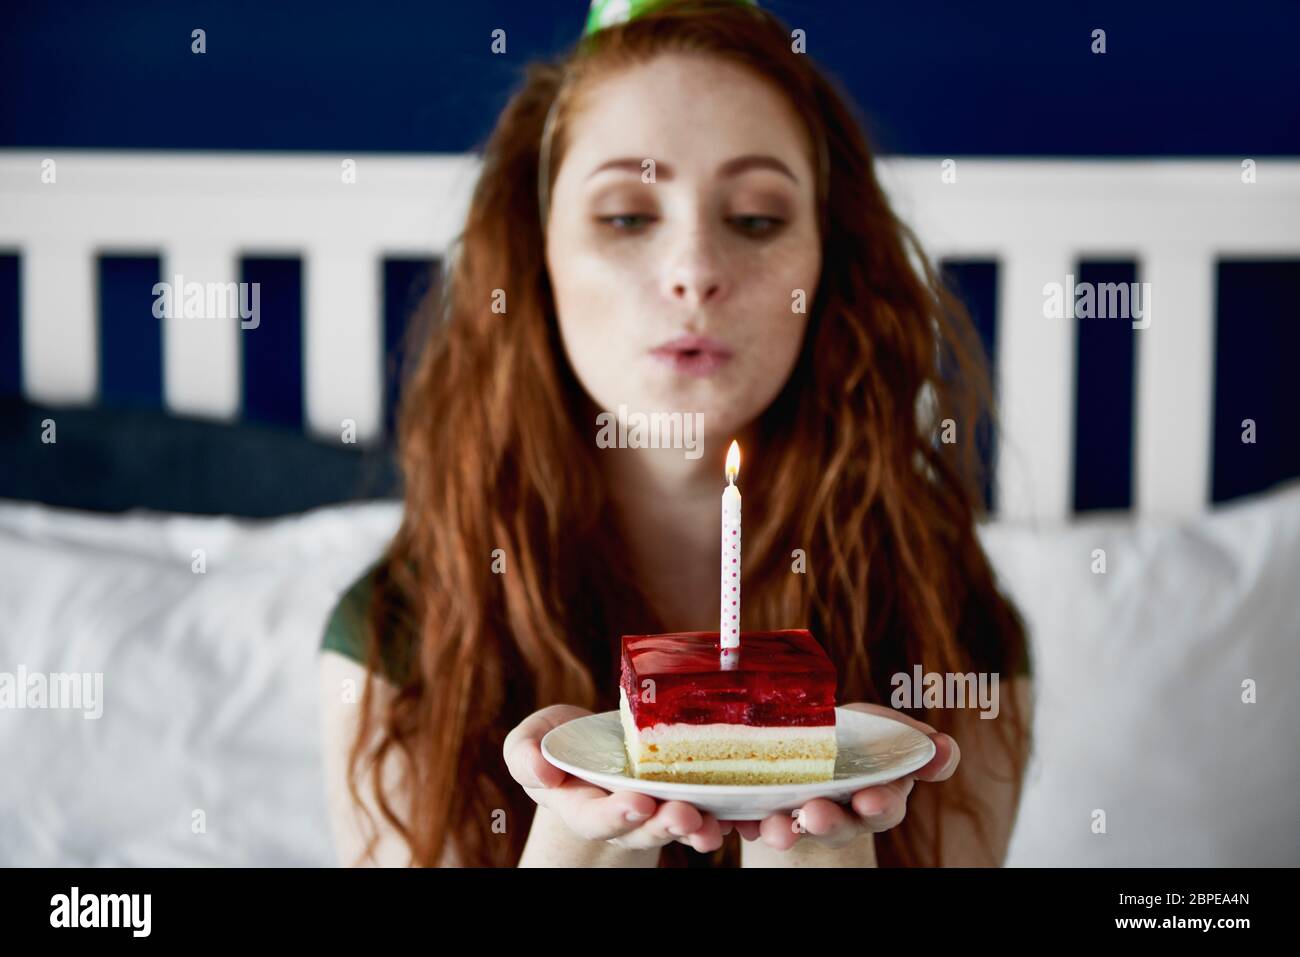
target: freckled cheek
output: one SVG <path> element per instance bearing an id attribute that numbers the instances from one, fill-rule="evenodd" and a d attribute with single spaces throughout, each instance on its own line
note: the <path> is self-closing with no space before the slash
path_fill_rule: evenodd
<path id="1" fill-rule="evenodd" d="M 600 345 L 601 350 L 617 354 L 621 343 L 626 348 L 639 342 L 635 328 L 636 305 L 641 292 L 635 282 L 630 281 L 627 272 L 598 257 L 589 257 L 569 263 L 562 276 L 554 277 L 556 297 L 561 323 L 583 337 L 584 341 Z"/>
<path id="2" fill-rule="evenodd" d="M 819 257 L 787 250 L 783 257 L 773 259 L 768 270 L 757 273 L 742 297 L 746 306 L 740 311 L 745 318 L 746 339 L 763 345 L 751 351 L 764 372 L 783 371 L 799 350 L 819 278 Z M 802 290 L 802 296 L 796 298 L 796 290 Z M 802 306 L 803 312 L 796 311 L 796 306 Z"/>

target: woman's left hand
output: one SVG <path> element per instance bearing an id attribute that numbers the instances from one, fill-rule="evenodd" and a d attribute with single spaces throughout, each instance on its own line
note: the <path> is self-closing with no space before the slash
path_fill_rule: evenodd
<path id="1" fill-rule="evenodd" d="M 787 850 L 801 840 L 811 840 L 828 847 L 837 848 L 848 844 L 864 833 L 878 833 L 897 826 L 905 818 L 908 797 L 916 780 L 935 782 L 946 780 L 956 771 L 960 758 L 960 749 L 953 738 L 899 711 L 884 706 L 859 702 L 840 706 L 847 708 L 884 716 L 904 723 L 930 736 L 936 744 L 936 754 L 925 766 L 895 781 L 865 788 L 854 793 L 848 806 L 823 798 L 813 799 L 796 811 L 772 815 L 761 821 L 720 821 L 724 835 L 734 827 L 746 841 L 759 839 L 776 850 Z"/>

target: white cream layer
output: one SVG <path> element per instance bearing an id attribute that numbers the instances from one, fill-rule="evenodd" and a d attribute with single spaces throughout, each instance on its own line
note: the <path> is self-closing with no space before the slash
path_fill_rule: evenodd
<path id="1" fill-rule="evenodd" d="M 734 759 L 666 763 L 644 761 L 636 762 L 635 770 L 638 775 L 673 770 L 699 772 L 728 772 L 751 771 L 767 775 L 794 773 L 833 777 L 835 760 L 791 759 L 768 761 L 756 759 Z"/>

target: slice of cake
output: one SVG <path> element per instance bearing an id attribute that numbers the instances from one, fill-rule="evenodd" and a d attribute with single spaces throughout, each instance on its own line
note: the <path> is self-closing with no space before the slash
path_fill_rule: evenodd
<path id="1" fill-rule="evenodd" d="M 734 667 L 722 668 L 719 632 L 696 632 L 627 636 L 622 639 L 620 710 L 626 751 L 633 776 L 644 779 L 706 784 L 784 784 L 832 780 L 836 758 L 835 709 L 836 672 L 833 663 L 807 629 L 743 633 Z"/>

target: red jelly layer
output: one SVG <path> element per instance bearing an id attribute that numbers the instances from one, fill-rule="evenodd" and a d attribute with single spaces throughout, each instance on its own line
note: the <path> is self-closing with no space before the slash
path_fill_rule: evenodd
<path id="1" fill-rule="evenodd" d="M 662 723 L 726 723 L 759 726 L 818 726 L 835 724 L 836 671 L 832 662 L 807 629 L 742 632 L 737 667 L 723 670 L 718 631 L 622 636 L 621 679 L 637 728 L 647 728 Z"/>

